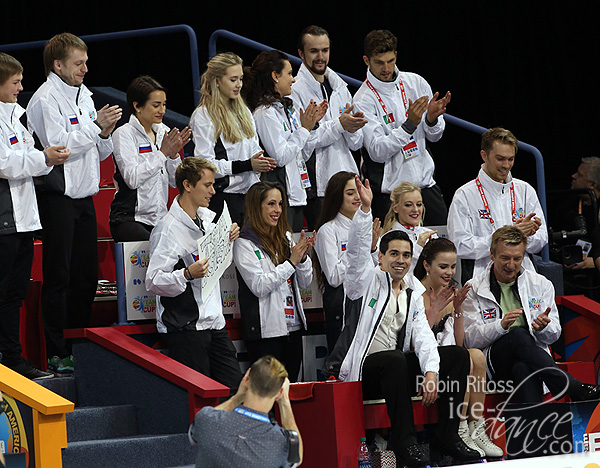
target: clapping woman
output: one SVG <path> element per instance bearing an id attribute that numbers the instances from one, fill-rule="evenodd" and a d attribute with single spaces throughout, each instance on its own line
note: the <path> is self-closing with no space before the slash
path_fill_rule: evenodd
<path id="1" fill-rule="evenodd" d="M 244 76 L 241 58 L 233 53 L 221 53 L 212 58 L 207 65 L 207 69 L 201 78 L 201 97 L 198 106 L 193 113 L 190 122 L 195 146 L 194 155 L 211 161 L 217 168 L 215 187 L 216 192 L 211 202 L 211 209 L 219 215 L 222 211 L 224 201 L 226 201 L 233 221 L 241 225 L 244 212 L 244 197 L 249 188 L 260 179 L 260 173 L 275 169 L 275 161 L 263 155 L 258 138 L 253 117 L 241 96 Z"/>
<path id="2" fill-rule="evenodd" d="M 117 129 L 113 135 L 115 170 L 114 179 L 117 191 L 111 204 L 109 221 L 112 236 L 116 242 L 149 240 L 151 230 L 167 212 L 168 194 L 168 186 L 175 187 L 175 171 L 181 162 L 179 151 L 190 141 L 191 131 L 186 127 L 180 132 L 176 127 L 171 130 L 162 122 L 166 111 L 166 89 L 151 76 L 140 76 L 133 80 L 127 90 L 127 103 L 130 114 L 129 122 Z"/>
<path id="3" fill-rule="evenodd" d="M 464 330 L 462 304 L 470 287 L 469 283 L 458 291 L 453 287 L 457 259 L 456 248 L 450 240 L 443 238 L 430 239 L 423 249 L 414 270 L 414 274 L 426 288 L 423 298 L 429 323 L 440 345 L 464 345 Z M 486 432 L 483 415 L 486 381 L 486 360 L 480 349 L 468 349 L 471 360 L 471 375 L 468 383 L 459 426 L 459 436 L 471 448 L 479 452 L 482 457 L 503 457 L 503 451 L 491 441 Z"/>
<path id="4" fill-rule="evenodd" d="M 278 183 L 265 181 L 252 185 L 246 197 L 246 220 L 239 237 L 234 244 L 233 256 L 238 275 L 239 290 L 238 294 L 242 323 L 243 336 L 251 362 L 265 355 L 272 355 L 285 364 L 291 381 L 295 381 L 298 375 L 302 358 L 302 333 L 306 326 L 300 290 L 308 287 L 312 279 L 312 263 L 309 255 L 316 236 L 305 236 L 303 230 L 298 244 L 294 243 L 287 220 L 285 191 Z"/>
<path id="5" fill-rule="evenodd" d="M 311 132 L 317 123 L 324 115 L 327 110 L 327 101 L 317 104 L 312 100 L 305 110 L 294 108 L 290 95 L 293 81 L 292 67 L 286 54 L 276 50 L 262 51 L 256 58 L 251 67 L 244 68 L 245 84 L 242 92 L 254 116 L 260 141 L 266 153 L 276 161 L 277 169 L 268 175 L 266 179 L 280 182 L 287 193 L 288 217 L 293 232 L 299 232 L 303 225 L 303 208 L 307 202 L 306 190 L 310 185 L 306 164 L 314 149 L 315 139 L 311 136 Z"/>

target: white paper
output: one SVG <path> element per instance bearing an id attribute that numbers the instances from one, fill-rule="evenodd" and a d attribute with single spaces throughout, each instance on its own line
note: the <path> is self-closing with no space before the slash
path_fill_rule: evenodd
<path id="1" fill-rule="evenodd" d="M 202 300 L 205 301 L 215 287 L 219 285 L 219 279 L 232 262 L 232 250 L 233 244 L 229 239 L 232 223 L 226 201 L 224 203 L 223 211 L 218 220 L 214 229 L 198 240 L 198 251 L 199 259 L 208 258 L 208 272 L 202 279 Z"/>

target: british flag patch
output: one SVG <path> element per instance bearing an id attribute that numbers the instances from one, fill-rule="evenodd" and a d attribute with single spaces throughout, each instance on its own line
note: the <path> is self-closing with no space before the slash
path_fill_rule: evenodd
<path id="1" fill-rule="evenodd" d="M 479 212 L 479 217 L 482 219 L 490 219 L 490 211 L 487 209 L 480 209 Z"/>
<path id="2" fill-rule="evenodd" d="M 491 309 L 487 309 L 482 311 L 483 317 L 485 319 L 495 319 L 497 314 L 496 311 L 497 310 L 493 308 Z"/>

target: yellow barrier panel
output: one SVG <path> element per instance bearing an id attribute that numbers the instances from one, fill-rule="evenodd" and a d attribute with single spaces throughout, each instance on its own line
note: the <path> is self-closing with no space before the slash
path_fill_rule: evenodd
<path id="1" fill-rule="evenodd" d="M 0 391 L 27 406 L 31 407 L 33 424 L 35 463 L 37 467 L 49 467 L 58 468 L 62 467 L 62 456 L 61 449 L 67 447 L 66 419 L 66 413 L 73 411 L 75 404 L 56 394 L 35 382 L 30 380 L 0 364 Z"/>

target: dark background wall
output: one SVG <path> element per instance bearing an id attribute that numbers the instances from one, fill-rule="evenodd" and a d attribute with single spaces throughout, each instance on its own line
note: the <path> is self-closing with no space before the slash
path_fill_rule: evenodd
<path id="1" fill-rule="evenodd" d="M 295 54 L 297 34 L 307 24 L 317 24 L 329 30 L 332 41 L 330 66 L 337 71 L 361 79 L 366 74 L 362 58 L 362 39 L 372 29 L 389 29 L 399 37 L 398 65 L 400 69 L 417 72 L 428 80 L 434 90 L 453 92 L 448 113 L 485 127 L 503 126 L 512 130 L 519 139 L 540 148 L 545 160 L 547 190 L 568 187 L 582 156 L 599 155 L 596 140 L 599 126 L 596 103 L 599 1 L 557 2 L 486 2 L 363 1 L 338 2 L 186 2 L 89 2 L 69 3 L 47 2 L 39 7 L 29 2 L 4 2 L 0 44 L 44 40 L 59 32 L 67 31 L 80 35 L 180 24 L 189 24 L 197 33 L 201 68 L 208 59 L 207 40 L 215 29 L 223 28 Z M 158 38 L 90 44 L 87 86 L 112 86 L 124 91 L 133 77 L 145 73 L 153 75 L 169 89 L 169 107 L 189 116 L 194 108 L 187 37 L 181 33 Z M 437 166 L 436 177 L 449 203 L 456 188 L 474 177 L 480 165 L 479 137 L 449 125 L 442 141 L 432 147 Z M 25 66 L 25 89 L 34 90 L 45 79 L 39 50 L 15 54 Z M 524 152 L 518 155 L 514 175 L 535 184 L 535 167 L 531 156 Z M 249 65 L 257 53 L 222 40 L 217 48 L 238 52 Z"/>

